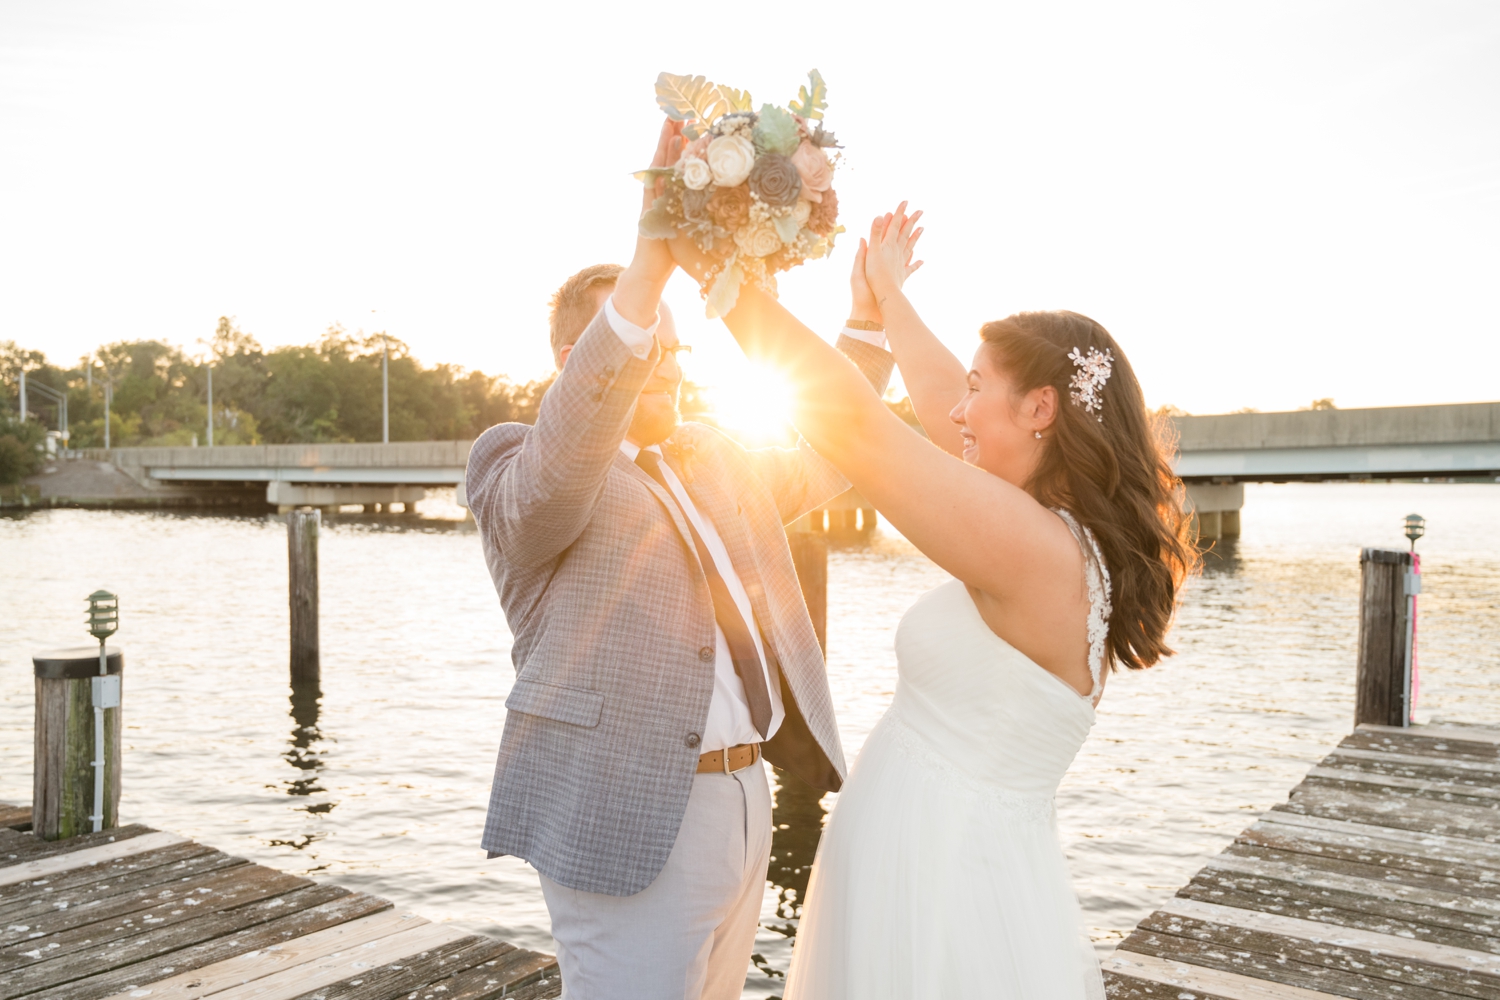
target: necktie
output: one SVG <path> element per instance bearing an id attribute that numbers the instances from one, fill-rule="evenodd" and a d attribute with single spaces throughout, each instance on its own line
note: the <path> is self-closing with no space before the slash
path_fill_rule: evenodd
<path id="1" fill-rule="evenodd" d="M 767 735 L 772 715 L 772 711 L 763 668 L 752 635 L 711 555 L 692 520 L 678 502 L 678 508 L 687 524 L 710 590 L 717 623 L 725 635 L 735 670 L 744 687 L 753 723 L 763 738 Z M 660 455 L 642 448 L 635 462 L 663 488 L 676 504 L 676 497 L 663 476 Z"/>

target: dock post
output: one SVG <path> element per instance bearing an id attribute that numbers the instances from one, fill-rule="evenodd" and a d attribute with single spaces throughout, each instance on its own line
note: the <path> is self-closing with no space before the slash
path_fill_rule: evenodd
<path id="1" fill-rule="evenodd" d="M 320 510 L 293 510 L 288 514 L 287 529 L 289 568 L 290 650 L 290 674 L 293 685 L 317 685 L 320 679 L 319 606 L 318 579 L 318 539 L 321 520 Z"/>
<path id="2" fill-rule="evenodd" d="M 123 672 L 123 653 L 115 647 L 104 648 L 105 674 L 100 676 L 100 649 L 88 647 L 47 652 L 33 657 L 35 696 L 33 799 L 33 830 L 40 839 L 52 841 L 119 826 L 118 809 L 121 793 L 121 733 L 120 682 Z M 97 771 L 102 771 L 102 814 L 97 827 L 93 821 Z M 96 714 L 102 716 L 102 746 L 96 747 Z M 101 689 L 106 689 L 107 699 L 96 698 Z M 95 768 L 95 759 L 102 760 L 103 768 Z"/>
<path id="3" fill-rule="evenodd" d="M 806 517 L 787 530 L 788 542 L 799 583 L 820 646 L 826 657 L 827 647 L 827 564 L 828 542 L 823 534 L 803 527 Z"/>
<path id="4" fill-rule="evenodd" d="M 1402 727 L 1410 723 L 1410 646 L 1407 640 L 1409 625 L 1408 577 L 1412 566 L 1412 554 L 1396 550 L 1364 548 L 1361 554 L 1361 591 L 1355 723 Z"/>

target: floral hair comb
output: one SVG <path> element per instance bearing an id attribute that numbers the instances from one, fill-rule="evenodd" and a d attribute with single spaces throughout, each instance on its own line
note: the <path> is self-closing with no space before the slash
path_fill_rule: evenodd
<path id="1" fill-rule="evenodd" d="M 1112 352 L 1107 349 L 1101 353 L 1097 347 L 1091 347 L 1085 356 L 1076 346 L 1068 356 L 1077 370 L 1072 376 L 1070 397 L 1073 404 L 1082 407 L 1091 414 L 1099 414 L 1103 411 L 1101 393 L 1112 373 Z M 1096 418 L 1102 423 L 1102 414 Z"/>

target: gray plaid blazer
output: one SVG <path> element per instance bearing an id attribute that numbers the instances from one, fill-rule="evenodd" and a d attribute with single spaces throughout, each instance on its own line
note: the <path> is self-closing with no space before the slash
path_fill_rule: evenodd
<path id="1" fill-rule="evenodd" d="M 693 782 L 714 681 L 715 620 L 709 591 L 681 512 L 665 491 L 619 451 L 638 395 L 659 357 L 635 358 L 600 313 L 585 331 L 541 404 L 536 425 L 502 424 L 485 431 L 472 448 L 464 481 L 488 565 L 512 633 L 516 678 L 510 693 L 482 845 L 492 853 L 522 857 L 554 882 L 579 890 L 620 896 L 636 894 L 654 881 L 672 850 Z M 846 772 L 823 661 L 791 561 L 783 526 L 847 489 L 846 480 L 805 443 L 794 449 L 746 450 L 711 427 L 685 423 L 663 447 L 667 461 L 724 541 L 781 676 L 786 719 L 764 750 L 766 758 L 822 789 L 837 790 Z M 845 336 L 839 345 L 882 393 L 894 367 L 890 353 Z"/>

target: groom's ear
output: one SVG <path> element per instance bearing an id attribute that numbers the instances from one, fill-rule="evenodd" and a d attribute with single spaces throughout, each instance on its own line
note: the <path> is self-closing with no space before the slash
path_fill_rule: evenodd
<path id="1" fill-rule="evenodd" d="M 563 368 L 573 348 L 574 344 L 565 344 L 559 348 L 557 362 L 557 367 L 560 372 Z"/>

